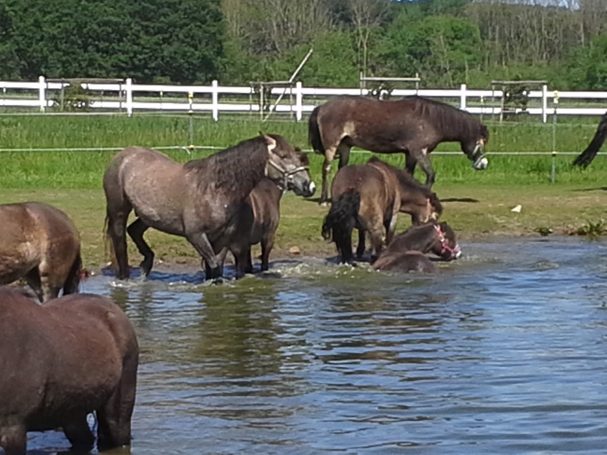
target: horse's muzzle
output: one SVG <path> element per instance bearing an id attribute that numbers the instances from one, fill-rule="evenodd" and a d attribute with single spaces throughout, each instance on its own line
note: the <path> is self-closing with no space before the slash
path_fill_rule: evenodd
<path id="1" fill-rule="evenodd" d="M 303 197 L 310 197 L 313 195 L 314 195 L 316 187 L 314 182 L 313 181 L 309 181 L 304 187 Z"/>
<path id="2" fill-rule="evenodd" d="M 473 162 L 473 165 L 472 165 L 475 170 L 483 170 L 487 169 L 489 163 L 487 158 L 482 154 Z"/>

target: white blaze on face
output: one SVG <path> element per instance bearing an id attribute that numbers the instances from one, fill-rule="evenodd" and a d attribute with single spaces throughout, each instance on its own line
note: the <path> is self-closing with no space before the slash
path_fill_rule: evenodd
<path id="1" fill-rule="evenodd" d="M 488 166 L 488 160 L 487 158 L 483 156 L 483 157 L 479 159 L 474 162 L 473 166 L 475 170 L 486 170 Z"/>

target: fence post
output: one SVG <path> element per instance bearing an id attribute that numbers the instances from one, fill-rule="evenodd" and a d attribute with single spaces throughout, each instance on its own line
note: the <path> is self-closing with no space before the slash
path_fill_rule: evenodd
<path id="1" fill-rule="evenodd" d="M 302 84 L 299 80 L 296 84 L 296 119 L 297 121 L 301 121 L 303 116 L 303 99 Z"/>
<path id="2" fill-rule="evenodd" d="M 542 113 L 543 123 L 547 123 L 547 118 L 548 112 L 547 114 L 548 94 L 547 85 L 544 84 L 542 87 Z"/>
<path id="3" fill-rule="evenodd" d="M 132 82 L 132 78 L 128 78 L 127 77 L 125 86 L 126 86 L 125 92 L 126 100 L 126 109 L 128 117 L 131 117 L 133 113 L 133 99 Z"/>
<path id="4" fill-rule="evenodd" d="M 46 81 L 44 76 L 39 76 L 39 104 L 40 110 L 41 112 L 45 112 L 46 104 L 47 106 L 46 99 Z"/>
<path id="5" fill-rule="evenodd" d="M 460 89 L 461 92 L 460 97 L 460 109 L 462 110 L 466 110 L 466 106 L 467 102 L 466 93 L 467 88 L 466 84 L 461 84 Z"/>
<path id="6" fill-rule="evenodd" d="M 218 121 L 219 110 L 218 99 L 218 81 L 213 79 L 212 84 L 212 116 L 213 120 Z"/>

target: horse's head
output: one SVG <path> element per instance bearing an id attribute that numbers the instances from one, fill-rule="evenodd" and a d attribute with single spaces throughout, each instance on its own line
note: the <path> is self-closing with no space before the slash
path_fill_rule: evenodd
<path id="1" fill-rule="evenodd" d="M 484 153 L 484 148 L 489 139 L 489 132 L 486 126 L 481 123 L 478 129 L 478 134 L 473 135 L 467 140 L 461 142 L 462 150 L 472 162 L 472 165 L 475 170 L 483 170 L 487 169 L 489 163 Z"/>
<path id="2" fill-rule="evenodd" d="M 461 250 L 457 242 L 455 233 L 446 222 L 443 222 L 434 224 L 435 236 L 435 240 L 433 243 L 431 251 L 438 256 L 445 260 L 453 260 L 459 258 L 461 255 Z"/>
<path id="3" fill-rule="evenodd" d="M 309 164 L 307 155 L 300 150 L 295 148 L 286 141 L 282 136 L 276 135 L 270 135 L 262 134 L 267 145 L 269 157 L 266 167 L 266 176 L 272 180 L 284 190 L 292 190 L 295 194 L 306 197 L 313 196 L 315 189 L 315 185 L 311 178 L 309 171 Z"/>

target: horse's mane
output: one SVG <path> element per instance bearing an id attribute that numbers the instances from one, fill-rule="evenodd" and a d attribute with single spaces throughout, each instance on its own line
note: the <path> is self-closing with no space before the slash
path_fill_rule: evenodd
<path id="1" fill-rule="evenodd" d="M 189 171 L 206 174 L 205 179 L 213 179 L 216 188 L 222 188 L 230 191 L 245 186 L 249 181 L 258 181 L 263 174 L 268 157 L 268 150 L 263 136 L 257 137 L 245 140 L 237 144 L 205 158 L 192 160 L 184 164 L 184 168 Z"/>
<path id="2" fill-rule="evenodd" d="M 462 139 L 460 138 L 474 139 L 478 138 L 479 134 L 486 139 L 490 138 L 487 127 L 483 124 L 473 115 L 465 111 L 446 103 L 422 97 L 415 95 L 403 97 L 403 98 L 396 102 L 403 102 L 412 105 L 412 108 L 416 115 L 430 122 L 435 123 L 440 131 L 444 134 L 445 138 L 454 139 Z"/>

